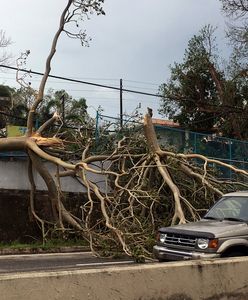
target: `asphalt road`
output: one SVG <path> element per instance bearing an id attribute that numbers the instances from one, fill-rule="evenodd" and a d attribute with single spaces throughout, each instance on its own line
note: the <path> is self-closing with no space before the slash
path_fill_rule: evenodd
<path id="1" fill-rule="evenodd" d="M 17 255 L 6 255 L 0 256 L 0 274 L 25 272 L 40 271 L 47 271 L 64 270 L 77 269 L 98 268 L 107 267 L 115 265 L 120 265 L 135 264 L 130 258 L 117 259 L 103 258 L 98 258 L 94 256 L 90 252 L 70 253 L 46 254 Z"/>

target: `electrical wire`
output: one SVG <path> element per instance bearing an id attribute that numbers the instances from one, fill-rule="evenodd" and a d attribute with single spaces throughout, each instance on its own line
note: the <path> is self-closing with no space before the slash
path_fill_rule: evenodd
<path id="1" fill-rule="evenodd" d="M 71 78 L 54 75 L 48 75 L 48 77 L 66 81 L 77 83 L 85 84 L 87 85 L 100 87 L 108 89 L 130 93 L 138 94 L 147 96 L 151 96 L 162 99 L 168 98 L 165 96 L 160 94 L 150 93 L 140 91 L 136 90 L 122 88 L 114 86 L 107 85 L 101 84 L 85 81 L 73 79 Z M 4 68 L 17 71 L 43 76 L 44 74 L 42 73 L 29 70 L 21 69 L 14 67 L 4 65 L 0 64 L 0 68 Z M 230 110 L 230 112 L 234 112 L 233 109 L 236 112 L 244 112 L 244 108 L 235 106 L 227 105 L 221 105 L 221 108 Z M 218 104 L 208 104 L 208 107 L 215 108 L 220 107 Z M 181 101 L 188 102 L 194 102 L 194 100 L 190 99 L 181 99 Z"/>
<path id="2" fill-rule="evenodd" d="M 164 96 L 162 95 L 150 93 L 134 90 L 122 88 L 122 89 L 119 87 L 101 84 L 95 83 L 92 82 L 79 80 L 66 77 L 59 76 L 50 74 L 48 77 L 58 79 L 72 82 L 85 84 L 104 88 L 109 89 L 126 92 L 131 93 L 139 94 L 141 95 L 152 96 L 160 98 L 164 98 Z M 5 68 L 22 72 L 38 75 L 43 76 L 44 74 L 39 72 L 28 70 L 30 71 L 23 69 L 17 69 L 19 68 L 3 65 L 1 63 L 0 68 Z"/>

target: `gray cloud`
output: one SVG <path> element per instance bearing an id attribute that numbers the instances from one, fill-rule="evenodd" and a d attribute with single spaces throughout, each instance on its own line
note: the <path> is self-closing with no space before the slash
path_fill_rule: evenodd
<path id="1" fill-rule="evenodd" d="M 175 61 L 181 61 L 189 39 L 200 30 L 202 26 L 209 23 L 220 27 L 218 33 L 222 42 L 223 40 L 224 19 L 221 14 L 219 1 L 214 0 L 105 0 L 105 6 L 106 16 L 94 17 L 85 23 L 88 33 L 93 37 L 90 48 L 81 48 L 79 41 L 71 40 L 64 36 L 60 40 L 57 53 L 53 63 L 52 73 L 63 76 L 83 78 L 94 78 L 97 82 L 117 85 L 120 78 L 125 79 L 124 83 L 127 87 L 134 86 L 145 91 L 156 92 L 157 86 L 139 83 L 144 82 L 159 84 L 167 80 L 169 76 L 168 66 Z M 27 49 L 32 50 L 28 65 L 32 70 L 43 71 L 47 54 L 49 50 L 52 38 L 58 24 L 59 16 L 66 2 L 65 0 L 47 0 L 39 1 L 27 0 L 21 1 L 17 0 L 7 1 L 1 0 L 3 11 L 10 11 L 10 14 L 4 14 L 1 18 L 1 27 L 15 41 L 11 49 L 15 55 Z M 119 104 L 118 93 L 100 89 L 93 89 L 80 85 L 73 86 L 65 83 L 56 83 L 51 80 L 48 87 L 56 88 L 63 88 L 76 97 L 85 96 L 88 104 L 97 108 L 99 104 L 105 109 L 105 113 L 115 116 L 119 113 Z M 155 98 L 124 94 L 124 110 L 130 114 L 140 101 L 143 107 L 148 105 L 157 110 L 159 100 Z M 14 73 L 7 74 L 1 74 L 1 81 L 14 85 Z M 38 81 L 33 81 L 32 85 L 37 86 Z M 126 80 L 133 80 L 139 82 L 133 83 Z"/>

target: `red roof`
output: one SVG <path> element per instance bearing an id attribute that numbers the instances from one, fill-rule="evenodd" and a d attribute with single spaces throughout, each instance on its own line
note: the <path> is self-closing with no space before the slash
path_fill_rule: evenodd
<path id="1" fill-rule="evenodd" d="M 171 127 L 180 127 L 179 124 L 180 123 L 176 123 L 170 120 L 159 119 L 153 118 L 152 117 L 152 123 L 155 125 L 157 125 Z"/>

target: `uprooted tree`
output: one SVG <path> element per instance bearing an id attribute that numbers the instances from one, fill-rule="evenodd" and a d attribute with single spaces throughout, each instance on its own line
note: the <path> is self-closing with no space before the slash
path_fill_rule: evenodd
<path id="1" fill-rule="evenodd" d="M 0 151 L 19 150 L 26 151 L 29 162 L 28 172 L 30 183 L 30 206 L 32 214 L 41 228 L 43 240 L 48 232 L 52 230 L 63 234 L 73 229 L 82 238 L 88 240 L 92 250 L 98 253 L 123 251 L 130 256 L 141 257 L 151 257 L 151 249 L 158 226 L 180 223 L 196 219 L 220 196 L 225 192 L 248 187 L 246 183 L 248 173 L 219 161 L 207 158 L 201 155 L 188 153 L 176 153 L 168 149 L 161 149 L 158 142 L 152 123 L 151 113 L 147 113 L 142 124 L 131 129 L 131 135 L 123 129 L 116 135 L 111 136 L 108 146 L 97 155 L 91 152 L 94 139 L 82 143 L 79 136 L 75 136 L 74 142 L 84 146 L 79 160 L 73 163 L 70 158 L 65 159 L 61 153 L 66 151 L 67 144 L 57 136 L 47 137 L 47 129 L 62 119 L 56 113 L 35 131 L 33 125 L 36 112 L 43 99 L 45 85 L 51 69 L 51 61 L 56 50 L 57 41 L 62 32 L 66 32 L 70 36 L 79 37 L 83 43 L 86 39 L 86 34 L 74 34 L 66 30 L 65 26 L 69 23 L 77 22 L 77 17 L 81 18 L 91 13 L 103 14 L 102 5 L 103 0 L 69 0 L 61 16 L 59 28 L 55 35 L 46 63 L 46 69 L 38 91 L 34 93 L 34 99 L 29 109 L 27 124 L 27 131 L 24 137 L 0 138 Z M 75 216 L 65 207 L 60 189 L 60 180 L 61 176 L 76 176 L 82 181 L 87 190 L 87 201 L 82 203 L 82 216 Z M 45 181 L 52 209 L 53 219 L 46 220 L 36 208 L 36 189 L 33 173 L 35 169 Z M 236 181 L 230 181 L 218 179 L 216 166 L 228 167 L 236 176 Z M 98 185 L 87 177 L 89 173 L 97 173 L 105 176 L 107 190 L 99 189 Z M 48 171 L 42 161 L 49 161 L 57 166 L 56 180 Z M 103 166 L 99 171 L 91 166 L 96 162 Z"/>

